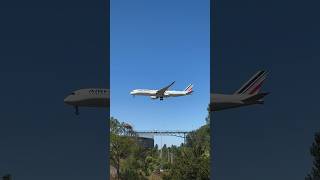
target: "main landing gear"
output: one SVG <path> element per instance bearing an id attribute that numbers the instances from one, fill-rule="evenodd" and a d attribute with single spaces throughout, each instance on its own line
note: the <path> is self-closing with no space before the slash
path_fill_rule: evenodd
<path id="1" fill-rule="evenodd" d="M 79 115 L 79 110 L 78 106 L 74 106 L 75 108 L 75 114 L 78 115 Z"/>
<path id="2" fill-rule="evenodd" d="M 163 99 L 163 97 L 160 97 L 160 101 L 164 100 Z"/>

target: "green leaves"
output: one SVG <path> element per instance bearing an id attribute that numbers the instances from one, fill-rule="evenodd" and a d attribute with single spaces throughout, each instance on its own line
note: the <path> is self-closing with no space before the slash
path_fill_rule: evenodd
<path id="1" fill-rule="evenodd" d="M 117 170 L 118 179 L 142 180 L 150 178 L 154 179 L 187 180 L 194 179 L 205 180 L 209 180 L 210 148 L 210 130 L 208 124 L 203 126 L 187 135 L 186 142 L 183 146 L 174 146 L 168 147 L 165 145 L 159 150 L 157 144 L 154 149 L 143 148 L 137 143 L 136 134 L 130 125 L 119 121 L 111 116 L 110 121 L 110 138 L 111 142 L 110 147 L 110 161 L 112 166 Z"/>
<path id="2" fill-rule="evenodd" d="M 314 157 L 313 166 L 311 173 L 304 179 L 309 180 L 319 180 L 320 178 L 320 132 L 317 132 L 314 137 L 314 141 L 311 148 L 310 147 L 310 152 L 313 157 Z"/>
<path id="3" fill-rule="evenodd" d="M 205 125 L 196 131 L 192 132 L 187 136 L 187 140 L 186 145 L 178 148 L 175 152 L 175 158 L 174 162 L 169 170 L 169 174 L 168 174 L 163 178 L 166 179 L 189 180 L 189 179 L 202 180 L 210 179 L 209 167 L 210 163 L 210 143 L 209 145 L 210 139 L 210 135 L 209 126 Z"/>

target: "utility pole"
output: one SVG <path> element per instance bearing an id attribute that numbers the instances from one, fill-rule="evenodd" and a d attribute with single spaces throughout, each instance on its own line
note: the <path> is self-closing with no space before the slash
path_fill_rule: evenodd
<path id="1" fill-rule="evenodd" d="M 162 163 L 163 165 L 162 160 L 162 148 L 163 150 L 162 141 L 162 135 L 161 137 L 161 145 L 160 158 L 160 173 L 162 170 Z"/>

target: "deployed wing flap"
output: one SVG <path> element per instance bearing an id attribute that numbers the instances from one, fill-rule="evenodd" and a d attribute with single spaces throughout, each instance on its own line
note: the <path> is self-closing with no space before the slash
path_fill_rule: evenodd
<path id="1" fill-rule="evenodd" d="M 169 85 L 157 91 L 156 94 L 158 97 L 163 97 L 165 92 L 175 83 L 175 81 L 173 82 Z"/>

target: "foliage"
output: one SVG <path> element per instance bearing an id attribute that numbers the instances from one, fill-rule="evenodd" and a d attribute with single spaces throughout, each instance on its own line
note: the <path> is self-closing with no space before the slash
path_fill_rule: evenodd
<path id="1" fill-rule="evenodd" d="M 207 108 L 207 111 L 208 113 L 205 119 L 206 123 L 206 124 L 210 124 L 210 119 L 211 121 L 210 116 L 210 103 Z"/>
<path id="2" fill-rule="evenodd" d="M 110 141 L 111 139 L 110 148 L 110 160 L 111 166 L 115 167 L 117 174 L 117 178 L 125 180 L 129 179 L 132 180 L 143 180 L 150 175 L 160 167 L 160 163 L 158 157 L 158 150 L 154 148 L 155 149 L 147 149 L 139 146 L 136 139 L 136 134 L 133 130 L 131 126 L 125 123 L 120 123 L 116 118 L 110 117 Z"/>
<path id="3" fill-rule="evenodd" d="M 126 127 L 124 123 L 120 123 L 117 119 L 111 117 L 110 120 L 110 141 L 111 139 L 110 148 L 110 161 L 111 165 L 115 167 L 117 172 L 118 179 L 122 176 L 120 170 L 121 172 L 121 166 L 123 163 L 123 159 L 126 159 L 136 151 L 137 147 L 136 140 L 135 142 L 134 137 L 129 136 L 125 136 L 123 135 L 133 134 L 132 129 L 127 127 Z M 132 174 L 131 170 L 130 173 L 128 172 L 124 169 L 125 173 L 123 174 Z"/>
<path id="4" fill-rule="evenodd" d="M 210 179 L 209 175 L 210 151 L 210 147 L 209 143 L 210 139 L 210 134 L 209 127 L 210 126 L 206 125 L 188 135 L 186 145 L 177 149 L 176 150 L 176 158 L 169 171 L 170 173 L 162 179 L 175 179 L 184 180 L 195 179 L 195 180 L 199 179 L 203 180 Z"/>
<path id="5" fill-rule="evenodd" d="M 110 133 L 111 137 L 110 152 L 110 160 L 111 164 L 117 171 L 118 179 L 142 180 L 149 179 L 186 180 L 195 179 L 204 180 L 209 179 L 210 143 L 210 134 L 209 123 L 196 130 L 188 134 L 186 138 L 186 142 L 179 146 L 174 146 L 168 147 L 165 145 L 159 149 L 157 144 L 154 148 L 142 148 L 138 143 L 136 134 L 130 125 L 119 121 L 111 116 L 110 121 Z"/>
<path id="6" fill-rule="evenodd" d="M 304 179 L 309 180 L 320 180 L 320 132 L 317 132 L 314 137 L 314 141 L 311 148 L 310 147 L 310 152 L 313 157 L 314 157 L 313 166 L 311 173 Z"/>

